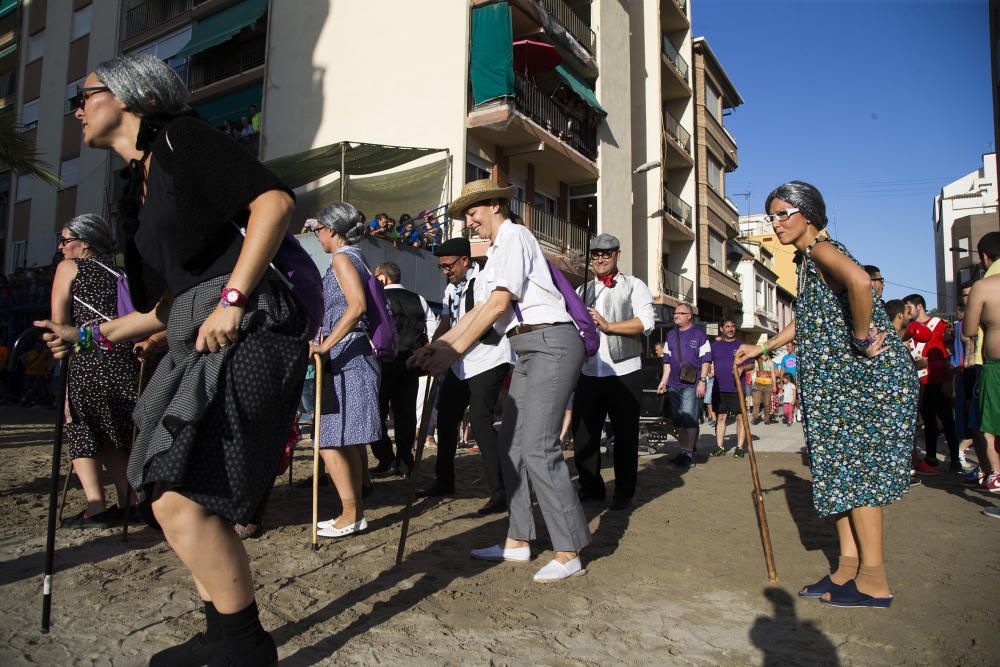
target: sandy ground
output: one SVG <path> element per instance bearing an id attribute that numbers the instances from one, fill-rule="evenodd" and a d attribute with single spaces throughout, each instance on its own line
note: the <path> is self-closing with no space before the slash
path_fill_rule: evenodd
<path id="1" fill-rule="evenodd" d="M 799 453 L 800 427 L 756 426 L 758 456 L 780 583 L 769 586 L 757 529 L 748 460 L 704 458 L 712 442 L 705 427 L 697 466 L 682 473 L 667 462 L 668 454 L 641 458 L 639 497 L 630 513 L 587 505 L 594 542 L 584 553 L 588 574 L 555 585 L 534 585 L 530 575 L 552 555 L 543 531 L 531 565 L 491 564 L 469 560 L 468 549 L 496 542 L 505 533 L 504 517 L 481 517 L 474 511 L 484 502 L 479 455 L 467 453 L 458 458 L 459 496 L 416 504 L 404 565 L 393 568 L 406 485 L 402 478 L 379 483 L 367 514 L 372 531 L 343 541 L 323 541 L 317 553 L 309 550 L 310 491 L 278 483 L 265 520 L 267 531 L 246 543 L 255 573 L 263 622 L 275 635 L 283 665 L 341 664 L 472 665 L 1000 665 L 1000 560 L 1000 522 L 979 513 L 1000 499 L 963 488 L 947 473 L 914 489 L 887 513 L 888 572 L 897 598 L 891 610 L 841 610 L 795 596 L 799 587 L 824 575 L 837 550 L 832 526 L 816 517 L 811 507 L 808 472 Z M 144 665 L 151 653 L 187 638 L 202 626 L 200 605 L 182 567 L 156 531 L 135 528 L 123 544 L 119 530 L 58 530 L 51 635 L 39 633 L 52 411 L 0 408 L 0 448 L 8 457 L 0 476 L 0 665 Z M 320 517 L 331 517 L 338 509 L 333 490 L 320 488 Z M 299 478 L 308 476 L 310 454 L 301 449 L 294 470 Z M 65 513 L 70 516 L 82 507 L 82 494 L 74 484 Z M 430 448 L 424 471 L 432 470 L 434 450 Z"/>

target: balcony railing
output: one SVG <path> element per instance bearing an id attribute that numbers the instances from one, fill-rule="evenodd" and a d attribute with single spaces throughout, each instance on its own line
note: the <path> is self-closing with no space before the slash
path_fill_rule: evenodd
<path id="1" fill-rule="evenodd" d="M 234 45 L 227 44 L 216 47 L 194 56 L 189 64 L 188 79 L 188 86 L 191 91 L 233 76 L 237 75 L 264 64 L 266 48 L 266 34 L 262 33 L 246 41 Z"/>
<path id="2" fill-rule="evenodd" d="M 14 96 L 16 89 L 16 70 L 12 70 L 0 76 L 0 99 Z"/>
<path id="3" fill-rule="evenodd" d="M 668 190 L 664 188 L 664 211 L 672 217 L 689 228 L 693 229 L 692 212 L 692 207 L 679 197 Z"/>
<path id="4" fill-rule="evenodd" d="M 694 285 L 693 281 L 663 267 L 662 272 L 662 289 L 663 293 L 689 303 L 693 303 L 694 295 Z"/>
<path id="5" fill-rule="evenodd" d="M 512 211 L 521 217 L 527 226 L 542 245 L 562 254 L 578 254 L 582 258 L 586 248 L 587 232 L 586 228 L 571 223 L 534 205 L 528 204 L 520 200 L 512 200 Z"/>
<path id="6" fill-rule="evenodd" d="M 662 50 L 667 59 L 675 69 L 680 76 L 687 82 L 689 67 L 685 59 L 681 56 L 677 50 L 665 35 L 661 35 Z"/>
<path id="7" fill-rule="evenodd" d="M 529 80 L 519 75 L 515 75 L 515 100 L 516 108 L 537 123 L 552 135 L 564 142 L 591 160 L 596 160 L 597 148 L 596 127 L 584 126 L 582 119 L 569 114 L 565 111 L 545 92 Z"/>
<path id="8" fill-rule="evenodd" d="M 546 11 L 559 21 L 580 44 L 593 56 L 596 52 L 596 35 L 586 22 L 573 12 L 563 0 L 540 0 Z"/>
<path id="9" fill-rule="evenodd" d="M 195 0 L 148 0 L 125 11 L 124 39 L 129 39 L 134 36 L 151 29 L 191 9 L 196 4 Z"/>
<path id="10" fill-rule="evenodd" d="M 684 128 L 680 124 L 672 115 L 664 111 L 663 118 L 664 128 L 668 136 L 672 138 L 677 145 L 690 155 L 691 151 L 691 134 Z"/>

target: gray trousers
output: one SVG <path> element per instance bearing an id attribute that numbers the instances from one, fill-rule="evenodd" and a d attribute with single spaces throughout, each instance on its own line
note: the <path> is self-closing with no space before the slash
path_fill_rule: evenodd
<path id="1" fill-rule="evenodd" d="M 509 507 L 509 527 L 507 536 L 511 539 L 526 541 L 536 539 L 529 482 L 535 493 L 555 551 L 578 551 L 590 543 L 589 528 L 561 450 L 559 438 L 565 410 L 583 364 L 584 349 L 575 326 L 569 323 L 511 337 L 510 342 L 517 355 L 498 439 L 500 466 Z"/>

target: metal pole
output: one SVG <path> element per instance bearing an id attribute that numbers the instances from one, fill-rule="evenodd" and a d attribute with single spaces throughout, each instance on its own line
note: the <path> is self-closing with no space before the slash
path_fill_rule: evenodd
<path id="1" fill-rule="evenodd" d="M 60 360 L 60 381 L 57 399 L 58 403 L 52 457 L 49 504 L 47 527 L 46 547 L 44 564 L 42 620 L 41 628 L 42 634 L 48 634 L 50 629 L 52 583 L 54 571 L 54 556 L 57 506 L 59 491 L 59 480 L 62 449 L 63 429 L 65 418 L 65 406 L 69 357 Z"/>
<path id="2" fill-rule="evenodd" d="M 340 199 L 341 203 L 346 201 L 347 177 L 345 168 L 346 164 L 346 142 L 341 142 L 341 166 L 340 170 L 341 176 Z"/>

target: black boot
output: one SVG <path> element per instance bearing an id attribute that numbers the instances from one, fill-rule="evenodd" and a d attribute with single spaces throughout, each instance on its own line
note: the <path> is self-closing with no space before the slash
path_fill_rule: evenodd
<path id="1" fill-rule="evenodd" d="M 231 614 L 219 614 L 224 639 L 219 650 L 208 663 L 209 667 L 227 667 L 231 666 L 254 667 L 267 667 L 278 664 L 276 646 L 271 636 L 265 631 L 260 623 L 256 600 L 241 611 Z"/>
<path id="2" fill-rule="evenodd" d="M 211 602 L 205 602 L 206 631 L 197 633 L 194 637 L 181 644 L 163 650 L 153 655 L 149 662 L 149 667 L 201 667 L 208 664 L 217 651 L 222 647 L 223 638 L 219 613 Z"/>

